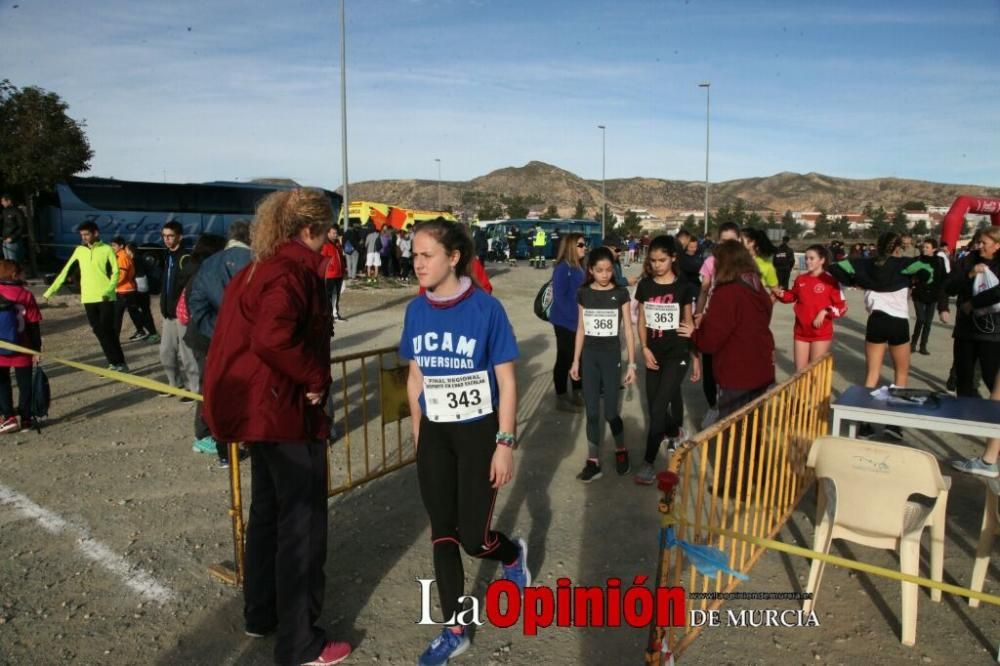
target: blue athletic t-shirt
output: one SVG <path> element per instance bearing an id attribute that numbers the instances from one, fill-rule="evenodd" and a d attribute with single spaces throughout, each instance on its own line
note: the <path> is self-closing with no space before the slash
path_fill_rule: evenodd
<path id="1" fill-rule="evenodd" d="M 492 411 L 496 412 L 500 398 L 493 366 L 518 359 L 519 353 L 512 326 L 501 303 L 497 299 L 478 288 L 472 287 L 474 293 L 452 306 L 443 308 L 433 307 L 424 295 L 412 300 L 406 310 L 398 355 L 403 359 L 416 361 L 424 377 L 439 377 L 465 375 L 485 371 L 488 377 L 492 401 Z M 422 412 L 428 414 L 423 390 L 419 399 Z M 486 417 L 490 412 L 486 411 L 482 415 L 460 419 L 464 422 Z"/>

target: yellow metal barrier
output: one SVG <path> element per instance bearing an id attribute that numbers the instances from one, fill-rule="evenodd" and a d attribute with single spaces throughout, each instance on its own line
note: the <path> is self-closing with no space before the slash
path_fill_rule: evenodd
<path id="1" fill-rule="evenodd" d="M 751 403 L 683 444 L 670 460 L 669 469 L 679 476 L 673 505 L 676 518 L 676 538 L 698 544 L 709 544 L 726 552 L 731 567 L 743 574 L 751 570 L 766 549 L 762 544 L 725 536 L 724 530 L 766 538 L 773 537 L 784 524 L 814 479 L 806 463 L 810 443 L 817 437 L 828 432 L 833 366 L 832 355 L 827 354 Z M 674 549 L 663 549 L 658 566 L 658 585 L 682 587 L 691 592 L 731 592 L 741 581 L 730 575 L 703 576 Z M 701 627 L 651 627 L 646 660 L 647 664 L 659 664 L 662 641 L 666 639 L 674 656 L 680 656 L 701 631 Z M 724 600 L 701 599 L 700 610 L 718 610 Z"/>
<path id="2" fill-rule="evenodd" d="M 329 490 L 331 498 L 366 482 L 380 477 L 415 461 L 415 451 L 409 436 L 409 429 L 403 430 L 403 420 L 409 418 L 409 405 L 406 392 L 408 364 L 398 357 L 397 346 L 393 346 L 332 358 L 334 387 L 331 391 L 331 414 L 337 432 L 343 442 L 342 447 L 338 439 L 327 455 L 331 464 Z M 378 433 L 377 447 L 372 435 Z"/>
<path id="3" fill-rule="evenodd" d="M 408 428 L 404 430 L 403 421 L 409 417 L 409 405 L 406 392 L 408 364 L 398 357 L 396 345 L 332 358 L 331 367 L 333 381 L 327 406 L 336 433 L 327 449 L 328 479 L 328 497 L 335 496 L 415 462 L 415 454 Z M 229 513 L 232 524 L 234 559 L 232 568 L 226 563 L 209 566 L 212 575 L 232 585 L 242 585 L 244 578 L 245 523 L 243 509 L 240 468 L 237 443 L 230 443 L 230 502 Z"/>

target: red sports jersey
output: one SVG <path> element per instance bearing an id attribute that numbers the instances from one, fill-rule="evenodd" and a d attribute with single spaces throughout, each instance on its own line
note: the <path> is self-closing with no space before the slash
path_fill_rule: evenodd
<path id="1" fill-rule="evenodd" d="M 807 273 L 802 273 L 796 279 L 792 287 L 784 291 L 779 299 L 784 303 L 795 303 L 794 311 L 795 315 L 794 338 L 805 342 L 831 340 L 833 336 L 833 319 L 841 317 L 847 312 L 847 306 L 839 284 L 828 272 L 817 276 Z M 815 328 L 813 322 L 821 310 L 826 310 L 827 316 L 819 328 Z"/>

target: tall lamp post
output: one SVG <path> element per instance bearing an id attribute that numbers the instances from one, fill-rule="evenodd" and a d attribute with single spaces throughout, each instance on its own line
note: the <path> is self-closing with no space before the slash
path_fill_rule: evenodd
<path id="1" fill-rule="evenodd" d="M 434 158 L 434 160 L 437 164 L 437 210 L 441 211 L 441 158 Z"/>
<path id="2" fill-rule="evenodd" d="M 599 125 L 597 126 L 602 132 L 602 197 L 601 220 L 601 238 L 605 238 L 606 212 L 607 207 L 606 202 L 606 185 L 605 180 L 606 148 L 606 125 Z"/>
<path id="3" fill-rule="evenodd" d="M 342 206 L 345 231 L 349 225 L 350 201 L 348 189 L 348 179 L 347 117 L 346 94 L 346 39 L 345 0 L 341 0 L 341 92 L 342 140 L 343 200 Z"/>
<path id="4" fill-rule="evenodd" d="M 709 148 L 710 126 L 709 122 L 710 100 L 710 82 L 700 83 L 698 87 L 706 89 L 706 145 L 705 168 L 705 206 L 704 229 L 705 238 L 708 238 L 709 212 Z"/>

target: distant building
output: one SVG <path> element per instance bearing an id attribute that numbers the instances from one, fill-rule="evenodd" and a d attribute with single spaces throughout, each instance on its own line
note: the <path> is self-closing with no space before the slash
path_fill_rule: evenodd
<path id="1" fill-rule="evenodd" d="M 631 212 L 635 214 L 641 221 L 652 219 L 655 217 L 646 209 L 636 208 L 629 207 L 626 211 L 626 213 Z"/>
<path id="2" fill-rule="evenodd" d="M 926 223 L 930 223 L 930 215 L 929 211 L 921 211 L 903 211 L 908 223 L 911 227 L 914 223 L 922 221 Z"/>
<path id="3" fill-rule="evenodd" d="M 793 211 L 792 215 L 795 220 L 807 230 L 811 230 L 815 229 L 815 225 L 818 218 L 820 217 L 821 213 L 815 211 L 801 212 Z"/>

